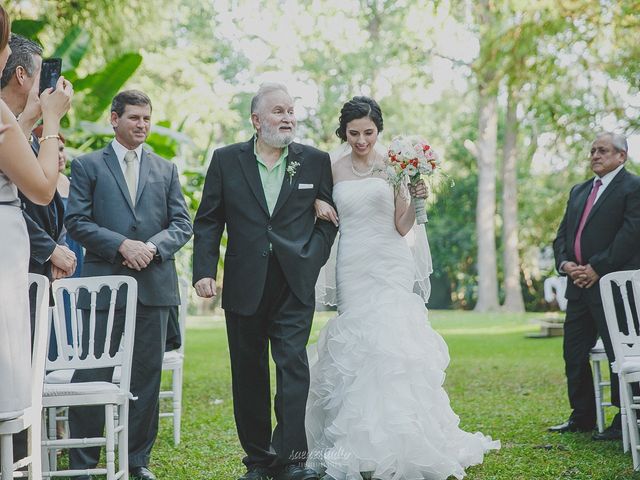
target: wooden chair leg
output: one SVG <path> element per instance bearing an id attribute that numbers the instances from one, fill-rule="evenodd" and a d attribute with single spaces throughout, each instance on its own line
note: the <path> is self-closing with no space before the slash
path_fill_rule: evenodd
<path id="1" fill-rule="evenodd" d="M 42 476 L 42 471 L 41 440 L 41 424 L 38 418 L 34 418 L 32 423 L 28 430 L 28 437 L 29 453 L 31 458 L 30 465 L 31 479 L 40 479 Z"/>
<path id="2" fill-rule="evenodd" d="M 640 444 L 640 436 L 638 430 L 638 421 L 637 410 L 633 406 L 633 395 L 630 384 L 625 380 L 623 375 L 620 375 L 620 380 L 621 388 L 624 392 L 625 398 L 624 402 L 627 407 L 626 409 L 627 415 L 627 425 L 629 446 L 631 450 L 633 462 L 634 470 L 638 471 L 640 468 L 640 455 L 638 451 L 638 447 Z M 621 399 L 621 405 L 623 400 Z"/>
<path id="3" fill-rule="evenodd" d="M 174 370 L 172 374 L 173 406 L 173 413 L 174 445 L 179 445 L 181 438 L 181 405 L 182 393 L 183 371 L 183 365 Z"/>
<path id="4" fill-rule="evenodd" d="M 1 449 L 0 466 L 2 473 L 1 480 L 13 480 L 13 474 L 14 470 L 13 463 L 13 436 L 10 434 L 2 434 L 0 437 L 0 451 Z"/>
<path id="5" fill-rule="evenodd" d="M 596 405 L 597 427 L 599 433 L 602 433 L 604 430 L 604 418 L 603 395 L 602 397 L 603 389 L 601 383 L 601 375 L 600 360 L 593 360 L 592 365 L 594 388 Z"/>
<path id="6" fill-rule="evenodd" d="M 57 438 L 56 419 L 56 408 L 52 407 L 47 409 L 48 413 L 47 417 L 48 421 L 48 440 L 54 440 Z M 48 449 L 49 467 L 51 471 L 57 470 L 57 449 L 54 447 L 49 447 Z"/>
<path id="7" fill-rule="evenodd" d="M 129 464 L 128 457 L 128 420 L 129 402 L 125 401 L 123 405 L 119 406 L 119 412 L 118 425 L 120 429 L 118 436 L 119 436 L 118 448 L 119 466 L 120 469 L 123 473 L 122 480 L 128 480 L 129 476 L 128 468 Z"/>
<path id="8" fill-rule="evenodd" d="M 47 439 L 47 428 L 46 417 L 45 413 L 46 409 L 43 409 L 42 413 L 40 435 L 41 440 L 39 447 L 41 451 L 41 461 L 42 463 L 41 468 L 44 475 L 44 472 L 48 473 L 52 470 L 49 459 L 48 450 L 44 443 Z"/>
<path id="9" fill-rule="evenodd" d="M 106 458 L 107 480 L 116 480 L 115 471 L 115 438 L 114 425 L 115 421 L 114 412 L 114 405 L 108 403 L 105 407 L 105 427 L 106 445 L 105 454 Z"/>
<path id="10" fill-rule="evenodd" d="M 622 434 L 623 452 L 627 453 L 629 450 L 629 427 L 628 422 L 627 407 L 625 397 L 623 381 L 620 378 L 619 385 L 620 408 L 621 420 Z"/>

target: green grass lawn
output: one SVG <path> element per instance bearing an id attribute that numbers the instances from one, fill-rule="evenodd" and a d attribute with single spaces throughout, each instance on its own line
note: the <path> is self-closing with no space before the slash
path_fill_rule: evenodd
<path id="1" fill-rule="evenodd" d="M 531 480 L 546 479 L 597 480 L 640 479 L 640 474 L 633 474 L 631 456 L 623 454 L 619 442 L 592 442 L 590 434 L 572 433 L 562 435 L 547 433 L 545 427 L 564 421 L 569 414 L 561 350 L 561 338 L 527 339 L 524 334 L 538 329 L 531 321 L 542 314 L 511 315 L 505 314 L 480 315 L 469 312 L 435 311 L 430 314 L 432 324 L 445 338 L 449 346 L 451 358 L 445 385 L 454 409 L 461 419 L 461 427 L 469 431 L 480 431 L 502 441 L 502 449 L 487 456 L 483 465 L 468 469 L 468 479 L 506 479 Z M 151 467 L 161 479 L 194 479 L 231 480 L 245 472 L 241 460 L 243 454 L 238 443 L 233 418 L 229 364 L 224 321 L 195 317 L 189 319 L 186 346 L 186 366 L 184 385 L 182 443 L 174 448 L 169 420 L 162 420 L 160 435 L 153 452 Z M 315 320 L 312 341 L 330 314 L 318 313 Z"/>

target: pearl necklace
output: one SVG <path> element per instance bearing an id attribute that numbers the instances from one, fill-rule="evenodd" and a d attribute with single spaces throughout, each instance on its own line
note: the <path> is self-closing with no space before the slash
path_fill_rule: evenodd
<path id="1" fill-rule="evenodd" d="M 370 176 L 373 172 L 374 168 L 374 163 L 376 162 L 372 162 L 372 164 L 370 168 L 366 171 L 365 172 L 361 172 L 355 169 L 354 163 L 353 161 L 353 157 L 351 157 L 351 167 L 352 173 L 356 176 L 361 178 Z"/>

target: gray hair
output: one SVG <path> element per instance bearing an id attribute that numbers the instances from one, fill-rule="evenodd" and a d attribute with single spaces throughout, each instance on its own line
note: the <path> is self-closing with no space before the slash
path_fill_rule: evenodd
<path id="1" fill-rule="evenodd" d="M 263 97 L 268 94 L 277 91 L 281 91 L 290 96 L 289 92 L 284 84 L 271 82 L 261 84 L 257 92 L 251 101 L 251 114 L 258 113 L 259 109 L 260 109 Z"/>
<path id="2" fill-rule="evenodd" d="M 627 140 L 626 136 L 612 132 L 601 132 L 596 135 L 596 140 L 605 137 L 609 137 L 613 146 L 616 151 L 621 152 L 628 153 L 628 147 Z"/>
<path id="3" fill-rule="evenodd" d="M 8 59 L 0 80 L 0 88 L 5 88 L 13 76 L 18 67 L 23 67 L 30 78 L 36 73 L 36 67 L 35 56 L 42 56 L 43 50 L 38 44 L 22 36 L 12 33 L 9 41 L 9 45 L 11 50 L 11 54 Z"/>

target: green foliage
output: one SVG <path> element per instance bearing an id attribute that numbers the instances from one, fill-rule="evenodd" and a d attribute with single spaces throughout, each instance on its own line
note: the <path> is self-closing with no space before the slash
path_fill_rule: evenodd
<path id="1" fill-rule="evenodd" d="M 78 105 L 77 113 L 80 117 L 90 121 L 94 121 L 98 119 L 110 105 L 112 100 L 115 95 L 133 74 L 142 62 L 142 55 L 135 53 L 127 53 L 111 61 L 101 70 L 79 79 L 74 84 L 74 88 L 78 91 L 86 90 L 86 94 L 83 97 L 83 102 Z"/>
<path id="2" fill-rule="evenodd" d="M 454 188 L 435 185 L 429 208 L 429 235 L 437 275 L 451 291 L 455 306 L 472 307 L 475 301 L 476 259 L 474 216 L 478 174 L 475 160 L 462 145 L 477 138 L 477 105 L 480 93 L 498 96 L 500 113 L 498 159 L 504 137 L 505 91 L 514 92 L 518 99 L 518 177 L 519 235 L 523 283 L 530 307 L 542 308 L 540 282 L 549 272 L 538 265 L 539 252 L 551 244 L 571 186 L 589 175 L 585 153 L 595 130 L 601 130 L 604 118 L 617 118 L 620 131 L 631 133 L 640 126 L 640 112 L 634 97 L 640 90 L 637 0 L 602 1 L 504 0 L 452 0 L 448 2 L 420 0 L 326 0 L 316 2 L 163 0 L 45 0 L 38 2 L 17 1 L 8 3 L 14 29 L 43 42 L 47 56 L 60 55 L 65 59 L 65 75 L 75 82 L 76 96 L 65 130 L 71 146 L 79 152 L 101 147 L 113 136 L 105 114 L 112 96 L 121 88 L 138 88 L 148 93 L 154 102 L 154 129 L 149 141 L 155 151 L 168 158 L 176 157 L 189 206 L 194 212 L 199 204 L 204 177 L 214 147 L 248 139 L 253 132 L 248 120 L 250 99 L 260 81 L 284 81 L 302 97 L 298 110 L 300 139 L 330 151 L 339 143 L 334 133 L 341 104 L 356 94 L 372 95 L 382 106 L 385 122 L 383 144 L 396 134 L 423 134 L 444 156 L 445 171 L 457 182 Z M 462 38 L 467 40 L 467 48 L 448 49 Z M 443 87 L 442 70 L 452 83 Z M 503 240 L 496 231 L 498 249 Z"/>
<path id="3" fill-rule="evenodd" d="M 71 29 L 56 48 L 51 57 L 62 57 L 63 73 L 71 82 L 76 81 L 75 69 L 79 66 L 80 62 L 89 49 L 91 39 L 89 33 L 85 30 L 76 26 Z"/>
<path id="4" fill-rule="evenodd" d="M 11 31 L 24 37 L 28 38 L 37 39 L 39 33 L 43 30 L 46 25 L 46 22 L 42 20 L 20 19 L 13 19 L 11 25 Z"/>

